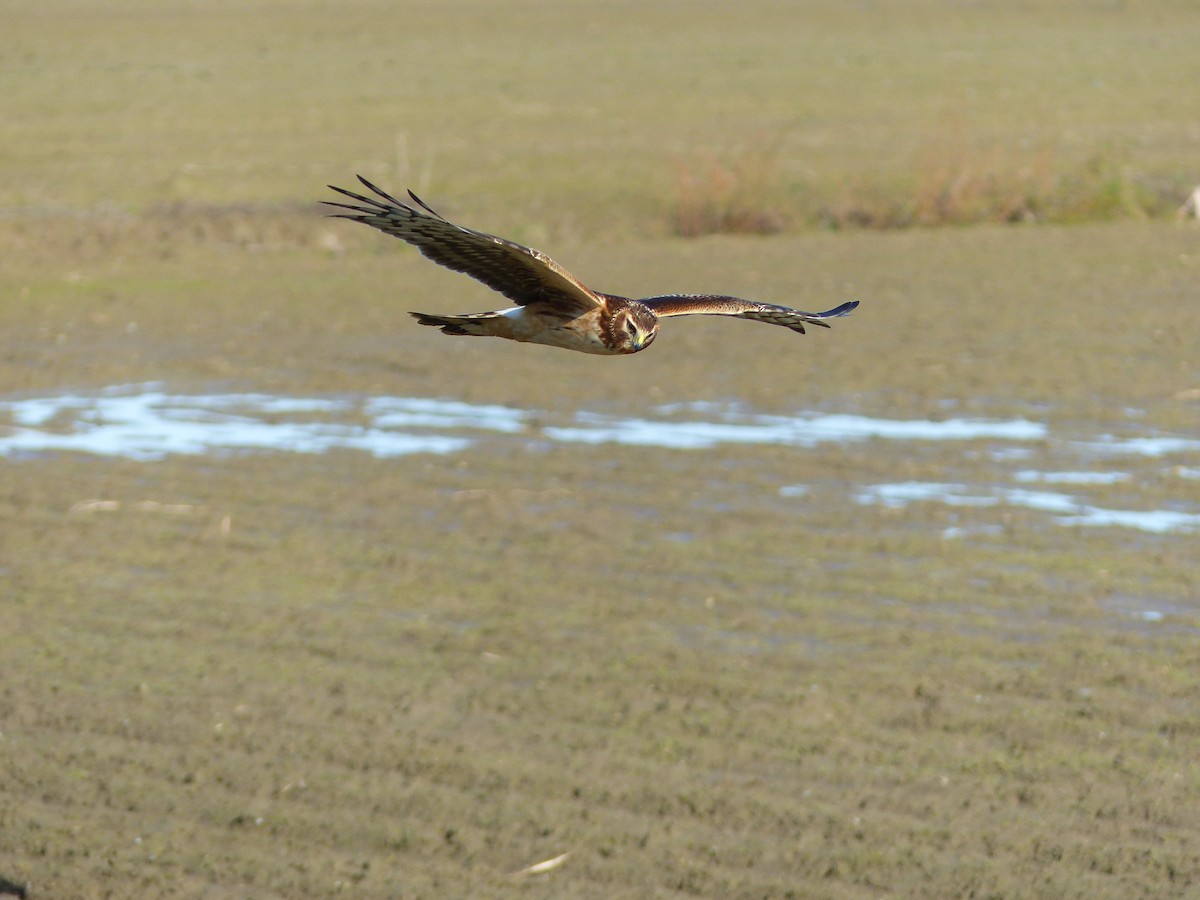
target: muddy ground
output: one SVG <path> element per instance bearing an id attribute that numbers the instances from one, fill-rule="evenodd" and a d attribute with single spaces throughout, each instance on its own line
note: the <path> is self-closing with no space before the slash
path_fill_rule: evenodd
<path id="1" fill-rule="evenodd" d="M 181 260 L 87 267 L 65 278 L 25 271 L 9 285 L 21 299 L 1 340 L 10 398 L 151 381 L 185 392 L 251 390 L 290 396 L 416 395 L 541 411 L 516 434 L 481 437 L 460 453 L 379 458 L 359 451 L 216 453 L 145 461 L 59 452 L 16 454 L 3 462 L 3 876 L 37 896 L 677 896 L 1182 896 L 1197 885 L 1196 532 L 1060 524 L 1052 514 L 1012 503 L 973 507 L 928 500 L 895 508 L 854 499 L 865 486 L 897 482 L 988 484 L 1004 440 L 724 445 L 689 450 L 547 441 L 543 428 L 584 412 L 667 419 L 663 405 L 718 400 L 763 414 L 852 413 L 884 419 L 1023 419 L 1048 425 L 1048 437 L 1020 443 L 1027 468 L 1054 471 L 1075 438 L 1195 435 L 1196 391 L 1193 230 L 1133 224 L 1053 230 L 1013 229 L 741 239 L 565 249 L 577 270 L 617 271 L 630 285 L 705 282 L 743 264 L 736 289 L 781 300 L 801 291 L 811 307 L 859 296 L 863 308 L 831 330 L 802 336 L 752 323 L 674 319 L 647 353 L 621 360 L 444 336 L 410 323 L 406 306 L 486 305 L 482 290 L 444 299 L 458 282 L 412 254 L 249 254 L 193 245 Z M 1131 481 L 1078 489 L 1104 508 L 1200 510 L 1195 451 L 1161 457 L 1077 458 L 1076 469 L 1125 472 Z M 511 872 L 568 853 L 552 872 L 521 877 Z M 789 258 L 808 261 L 789 283 L 771 277 Z"/>

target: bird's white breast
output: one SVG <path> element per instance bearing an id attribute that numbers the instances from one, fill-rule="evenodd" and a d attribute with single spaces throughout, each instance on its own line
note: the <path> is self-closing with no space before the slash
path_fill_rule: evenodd
<path id="1" fill-rule="evenodd" d="M 599 310 L 590 311 L 573 319 L 564 320 L 559 317 L 539 315 L 525 306 L 500 311 L 511 331 L 511 338 L 518 341 L 536 343 L 593 354 L 612 355 L 615 351 L 605 344 Z"/>

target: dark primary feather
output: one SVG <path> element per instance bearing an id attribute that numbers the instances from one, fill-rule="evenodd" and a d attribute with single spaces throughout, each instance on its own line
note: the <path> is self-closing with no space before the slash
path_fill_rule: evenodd
<path id="1" fill-rule="evenodd" d="M 600 298 L 549 257 L 539 251 L 502 238 L 456 225 L 442 217 L 410 191 L 412 205 L 391 196 L 359 175 L 360 181 L 381 199 L 371 198 L 331 185 L 331 189 L 356 201 L 361 205 L 324 201 L 326 205 L 348 210 L 354 214 L 339 213 L 335 216 L 361 222 L 414 245 L 424 256 L 445 267 L 471 276 L 520 305 L 538 304 L 573 317 L 603 305 Z"/>
<path id="2" fill-rule="evenodd" d="M 661 317 L 689 315 L 721 315 L 737 317 L 783 326 L 804 334 L 806 324 L 830 327 L 824 320 L 848 315 L 859 305 L 859 301 L 850 301 L 823 312 L 813 313 L 778 305 L 758 302 L 735 297 L 718 295 L 677 294 L 646 298 L 639 301 Z"/>

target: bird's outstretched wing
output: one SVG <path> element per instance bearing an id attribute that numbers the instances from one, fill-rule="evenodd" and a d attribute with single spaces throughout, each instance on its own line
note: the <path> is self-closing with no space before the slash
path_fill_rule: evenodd
<path id="1" fill-rule="evenodd" d="M 515 242 L 453 224 L 430 208 L 410 191 L 411 204 L 394 198 L 359 175 L 359 181 L 382 199 L 371 198 L 330 185 L 331 189 L 356 201 L 361 205 L 324 201 L 326 205 L 353 211 L 334 215 L 364 223 L 414 245 L 424 256 L 445 267 L 469 275 L 520 305 L 539 304 L 550 310 L 574 317 L 604 305 L 605 301 L 545 254 Z"/>
<path id="2" fill-rule="evenodd" d="M 717 295 L 678 294 L 646 298 L 639 301 L 661 317 L 692 315 L 721 315 L 738 317 L 783 326 L 800 333 L 805 333 L 805 325 L 829 326 L 825 320 L 847 315 L 859 305 L 859 301 L 849 301 L 825 312 L 811 313 L 783 306 L 746 300 L 734 297 Z"/>

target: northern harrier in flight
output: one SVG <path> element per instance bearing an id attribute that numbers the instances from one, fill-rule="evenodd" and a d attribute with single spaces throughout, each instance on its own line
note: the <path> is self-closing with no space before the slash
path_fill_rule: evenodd
<path id="1" fill-rule="evenodd" d="M 327 205 L 353 211 L 334 215 L 367 224 L 413 245 L 434 262 L 474 278 L 518 304 L 512 309 L 454 316 L 412 313 L 420 324 L 440 327 L 445 334 L 492 336 L 559 347 L 588 353 L 609 355 L 636 353 L 654 341 L 662 317 L 702 314 L 731 316 L 779 325 L 804 334 L 806 324 L 829 327 L 825 320 L 847 315 L 859 305 L 854 300 L 817 314 L 723 295 L 673 294 L 635 299 L 593 291 L 542 252 L 505 239 L 450 223 L 409 191 L 410 203 L 392 197 L 359 175 L 359 180 L 380 199 L 371 198 L 329 185 L 331 189 L 363 205 L 325 201 Z"/>

